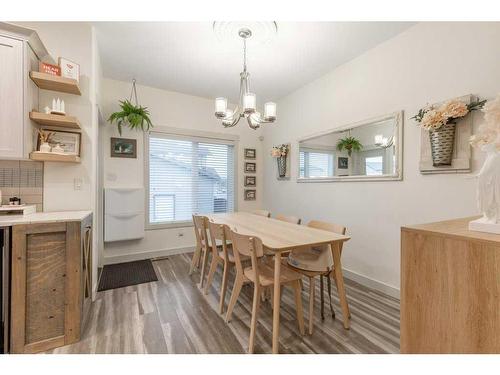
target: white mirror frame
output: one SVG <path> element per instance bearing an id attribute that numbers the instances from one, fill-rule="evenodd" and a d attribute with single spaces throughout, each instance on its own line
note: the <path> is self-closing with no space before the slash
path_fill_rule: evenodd
<path id="1" fill-rule="evenodd" d="M 392 113 L 361 121 L 344 126 L 330 129 L 311 135 L 301 138 L 297 140 L 297 165 L 300 165 L 300 142 L 306 141 L 325 135 L 355 128 L 364 125 L 368 125 L 374 123 L 378 123 L 385 120 L 395 119 L 396 128 L 395 153 L 396 157 L 394 174 L 388 174 L 373 176 L 365 176 L 361 175 L 349 176 L 318 177 L 297 177 L 296 181 L 302 183 L 315 182 L 333 182 L 366 181 L 401 181 L 403 178 L 403 145 L 404 141 L 403 136 L 403 127 L 404 111 L 398 111 Z M 300 176 L 300 170 L 298 175 Z"/>

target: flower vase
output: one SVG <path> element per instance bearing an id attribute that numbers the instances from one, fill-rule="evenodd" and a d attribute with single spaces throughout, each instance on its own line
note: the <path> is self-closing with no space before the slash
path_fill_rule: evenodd
<path id="1" fill-rule="evenodd" d="M 433 164 L 434 167 L 446 166 L 450 166 L 452 164 L 454 144 L 455 138 L 455 123 L 448 123 L 443 125 L 439 128 L 434 130 L 430 130 L 429 134 Z"/>
<path id="2" fill-rule="evenodd" d="M 40 144 L 39 150 L 40 152 L 49 153 L 51 152 L 51 147 L 48 142 L 44 142 Z"/>
<path id="3" fill-rule="evenodd" d="M 286 156 L 278 156 L 277 159 L 278 173 L 280 178 L 284 178 L 286 175 Z"/>

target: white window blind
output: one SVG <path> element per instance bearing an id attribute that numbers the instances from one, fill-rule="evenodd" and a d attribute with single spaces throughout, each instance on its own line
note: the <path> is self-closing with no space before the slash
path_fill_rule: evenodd
<path id="1" fill-rule="evenodd" d="M 333 152 L 321 151 L 303 151 L 301 150 L 299 155 L 300 159 L 299 161 L 300 167 L 300 177 L 306 178 L 309 177 L 332 177 L 334 174 L 334 156 Z"/>
<path id="2" fill-rule="evenodd" d="M 229 212 L 234 211 L 234 144 L 229 141 L 222 141 L 205 138 L 184 137 L 155 133 L 151 133 L 149 140 L 149 224 L 166 224 L 191 221 L 193 213 L 206 213 Z"/>

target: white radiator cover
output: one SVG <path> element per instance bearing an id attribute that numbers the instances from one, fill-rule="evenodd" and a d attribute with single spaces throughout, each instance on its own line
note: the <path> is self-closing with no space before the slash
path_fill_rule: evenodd
<path id="1" fill-rule="evenodd" d="M 104 195 L 104 241 L 108 242 L 138 239 L 144 238 L 145 232 L 144 201 L 144 188 L 105 188 Z"/>

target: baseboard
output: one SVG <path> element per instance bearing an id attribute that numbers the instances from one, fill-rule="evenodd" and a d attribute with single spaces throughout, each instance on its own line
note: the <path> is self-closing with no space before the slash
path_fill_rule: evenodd
<path id="1" fill-rule="evenodd" d="M 397 288 L 379 281 L 359 274 L 353 271 L 343 268 L 343 275 L 347 278 L 356 282 L 360 284 L 376 290 L 395 298 L 400 299 L 400 290 Z"/>
<path id="2" fill-rule="evenodd" d="M 180 248 L 167 249 L 159 250 L 147 251 L 139 253 L 119 254 L 121 255 L 108 256 L 104 255 L 104 265 L 109 264 L 113 264 L 134 261 L 138 260 L 151 259 L 169 256 L 179 254 L 193 252 L 195 247 L 182 247 Z"/>

